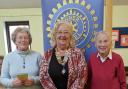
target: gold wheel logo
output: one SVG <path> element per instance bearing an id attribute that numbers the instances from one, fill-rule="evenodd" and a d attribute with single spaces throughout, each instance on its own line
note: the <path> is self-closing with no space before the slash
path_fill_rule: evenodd
<path id="1" fill-rule="evenodd" d="M 98 21 L 98 17 L 96 16 L 96 12 L 91 5 L 92 4 L 88 4 L 85 0 L 70 0 L 66 1 L 68 0 L 63 0 L 63 2 L 61 3 L 57 3 L 56 7 L 52 9 L 52 11 L 48 16 L 47 24 L 47 28 L 46 29 L 48 33 L 47 37 L 50 39 L 51 39 L 51 33 L 50 35 L 51 30 L 55 25 L 56 22 L 59 21 L 63 20 L 72 22 L 74 26 L 75 29 L 73 34 L 76 40 L 77 44 L 77 46 L 81 48 L 85 47 L 89 48 L 91 47 L 90 43 L 93 42 L 94 42 L 94 35 L 99 26 L 97 22 Z"/>

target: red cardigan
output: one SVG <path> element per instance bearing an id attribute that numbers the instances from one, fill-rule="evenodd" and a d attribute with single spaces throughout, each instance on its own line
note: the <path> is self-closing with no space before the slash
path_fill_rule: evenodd
<path id="1" fill-rule="evenodd" d="M 88 81 L 89 89 L 126 89 L 126 80 L 125 75 L 124 64 L 122 59 L 121 56 L 113 52 L 112 53 L 112 60 L 108 59 L 104 62 L 102 63 L 100 59 L 98 58 L 97 57 L 97 53 L 91 55 L 88 65 L 88 74 L 89 72 L 88 77 L 89 78 Z"/>
<path id="2" fill-rule="evenodd" d="M 68 50 L 69 54 L 68 67 L 69 73 L 68 78 L 68 82 L 67 89 L 84 89 L 84 86 L 87 81 L 87 64 L 86 64 L 84 56 L 82 52 L 77 48 L 72 48 Z M 45 54 L 43 60 L 42 58 L 42 62 L 40 66 L 40 81 L 44 89 L 57 89 L 50 76 L 49 75 L 48 71 L 49 65 L 51 58 L 53 50 L 48 50 Z"/>

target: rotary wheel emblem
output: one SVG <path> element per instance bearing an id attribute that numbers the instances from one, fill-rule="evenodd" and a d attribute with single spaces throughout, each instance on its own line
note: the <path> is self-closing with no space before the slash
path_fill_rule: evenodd
<path id="1" fill-rule="evenodd" d="M 96 16 L 96 12 L 91 5 L 84 0 L 78 0 L 72 1 L 74 0 L 70 0 L 67 2 L 66 0 L 62 0 L 64 1 L 61 3 L 57 3 L 56 7 L 53 8 L 51 13 L 48 15 L 49 19 L 47 21 L 47 29 L 46 29 L 49 33 L 48 35 L 47 35 L 50 40 L 51 38 L 51 34 L 50 34 L 52 28 L 54 28 L 56 22 L 59 21 L 63 20 L 72 22 L 74 26 L 74 30 L 75 28 L 73 35 L 74 36 L 77 43 L 76 46 L 80 48 L 84 48 L 85 47 L 89 48 L 91 47 L 90 43 L 93 42 L 94 42 L 94 37 L 95 33 L 98 28 L 98 23 L 97 25 L 98 17 Z"/>

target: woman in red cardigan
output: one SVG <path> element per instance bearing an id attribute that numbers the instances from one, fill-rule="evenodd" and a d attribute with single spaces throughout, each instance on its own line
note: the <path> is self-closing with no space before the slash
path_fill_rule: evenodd
<path id="1" fill-rule="evenodd" d="M 85 61 L 84 55 L 83 54 L 79 49 L 75 47 L 75 41 L 73 35 L 73 26 L 71 23 L 67 22 L 58 22 L 55 27 L 52 34 L 52 42 L 53 48 L 48 50 L 44 55 L 41 66 L 40 71 L 40 80 L 42 85 L 44 89 L 84 89 L 84 86 L 87 80 L 87 65 Z"/>
<path id="2" fill-rule="evenodd" d="M 88 65 L 88 71 L 89 75 L 88 73 L 89 78 L 88 81 L 89 89 L 126 89 L 126 82 L 125 75 L 124 64 L 122 59 L 120 55 L 116 53 L 111 51 L 110 48 L 111 50 L 111 38 L 108 32 L 104 31 L 100 32 L 99 31 L 96 35 L 95 40 L 95 44 L 97 48 L 98 52 L 91 55 Z"/>

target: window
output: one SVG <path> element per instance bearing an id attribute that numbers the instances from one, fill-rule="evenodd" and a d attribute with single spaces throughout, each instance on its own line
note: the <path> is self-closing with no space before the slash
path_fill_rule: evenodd
<path id="1" fill-rule="evenodd" d="M 9 22 L 5 22 L 6 30 L 6 35 L 7 45 L 8 49 L 7 47 L 8 51 L 9 52 L 14 51 L 16 49 L 15 45 L 11 39 L 11 35 L 16 28 L 19 27 L 28 27 L 29 29 L 29 21 L 14 21 L 16 22 L 12 21 L 7 21 Z"/>

